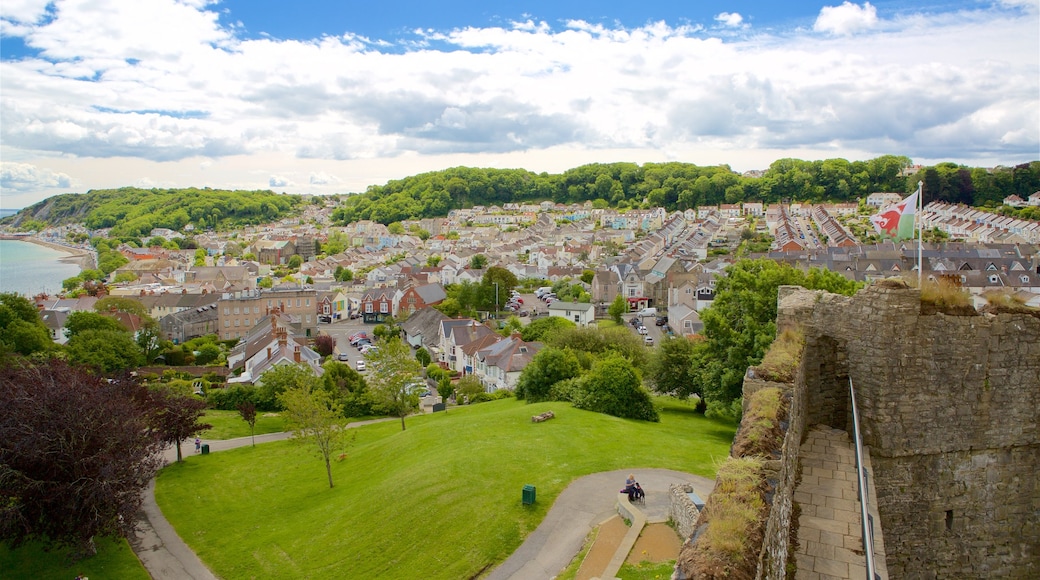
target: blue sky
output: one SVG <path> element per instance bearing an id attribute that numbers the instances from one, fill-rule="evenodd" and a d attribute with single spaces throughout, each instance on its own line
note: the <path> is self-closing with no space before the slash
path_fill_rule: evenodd
<path id="1" fill-rule="evenodd" d="M 415 173 L 460 165 L 523 168 L 555 172 L 585 163 L 682 161 L 703 165 L 728 164 L 737 171 L 764 168 L 781 157 L 866 159 L 884 154 L 905 155 L 922 164 L 949 161 L 985 166 L 1040 160 L 1040 19 L 1037 0 L 706 2 L 361 2 L 245 0 L 5 0 L 0 6 L 0 208 L 20 207 L 57 193 L 119 186 L 260 188 L 297 193 L 346 193 Z"/>

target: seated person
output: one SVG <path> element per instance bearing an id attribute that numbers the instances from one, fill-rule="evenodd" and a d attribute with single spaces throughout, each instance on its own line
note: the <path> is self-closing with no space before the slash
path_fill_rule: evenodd
<path id="1" fill-rule="evenodd" d="M 630 502 L 639 498 L 645 497 L 645 493 L 636 480 L 634 474 L 630 474 L 626 480 L 624 489 L 621 490 L 621 493 L 627 493 Z"/>

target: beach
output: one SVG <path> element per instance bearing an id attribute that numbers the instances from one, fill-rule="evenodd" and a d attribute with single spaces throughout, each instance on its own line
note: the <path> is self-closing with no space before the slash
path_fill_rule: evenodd
<path id="1" fill-rule="evenodd" d="M 72 247 L 27 236 L 17 238 L 18 240 L 32 243 L 50 248 L 70 255 L 59 259 L 62 263 L 76 264 L 80 270 L 96 268 L 95 255 L 93 251 L 77 247 Z"/>

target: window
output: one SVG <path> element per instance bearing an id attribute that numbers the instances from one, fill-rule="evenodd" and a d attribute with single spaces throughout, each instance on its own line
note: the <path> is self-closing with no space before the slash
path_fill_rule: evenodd
<path id="1" fill-rule="evenodd" d="M 258 305 L 254 305 L 253 308 L 253 313 L 255 314 L 259 314 L 259 307 Z"/>
<path id="2" fill-rule="evenodd" d="M 230 315 L 230 308 L 227 306 L 225 306 L 223 310 L 223 314 L 226 316 Z"/>
<path id="3" fill-rule="evenodd" d="M 312 315 L 308 314 L 306 316 L 306 323 L 309 324 L 311 323 L 311 316 Z"/>
<path id="4" fill-rule="evenodd" d="M 389 311 L 389 306 L 387 302 L 384 301 L 380 303 L 380 313 L 388 313 Z"/>
<path id="5" fill-rule="evenodd" d="M 235 319 L 234 321 L 234 325 L 235 327 L 239 327 L 240 325 L 240 321 L 239 319 Z"/>
<path id="6" fill-rule="evenodd" d="M 305 303 L 305 305 L 309 307 L 311 304 L 310 298 L 306 298 Z"/>
<path id="7" fill-rule="evenodd" d="M 225 328 L 229 328 L 230 326 L 230 320 L 226 319 L 224 321 L 224 326 Z"/>
<path id="8" fill-rule="evenodd" d="M 240 314 L 240 308 L 237 306 L 235 306 L 233 310 L 233 313 L 236 315 Z"/>
<path id="9" fill-rule="evenodd" d="M 301 307 L 301 300 L 302 299 L 298 298 L 296 300 L 296 307 Z"/>
<path id="10" fill-rule="evenodd" d="M 372 313 L 373 311 L 373 306 L 371 302 L 367 302 L 369 303 L 365 303 L 365 312 L 368 313 Z"/>

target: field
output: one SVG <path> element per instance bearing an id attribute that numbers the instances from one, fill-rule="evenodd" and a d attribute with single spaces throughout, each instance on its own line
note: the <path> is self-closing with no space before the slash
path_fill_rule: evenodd
<path id="1" fill-rule="evenodd" d="M 310 446 L 287 441 L 190 458 L 183 464 L 171 466 L 160 474 L 157 484 L 157 502 L 182 537 L 218 575 L 223 577 L 308 578 L 337 577 L 399 578 L 403 575 L 451 579 L 471 577 L 505 559 L 538 524 L 558 494 L 576 477 L 605 470 L 647 467 L 669 468 L 712 477 L 715 464 L 727 455 L 734 427 L 695 415 L 689 406 L 663 400 L 661 424 L 624 420 L 574 409 L 567 403 L 526 404 L 508 399 L 410 419 L 405 432 L 396 421 L 358 428 L 356 444 L 332 467 L 336 488 L 329 489 L 322 464 Z M 539 499 L 533 507 L 520 505 L 523 484 L 536 485 Z M 530 416 L 552 409 L 558 418 L 544 423 L 531 423 Z"/>

